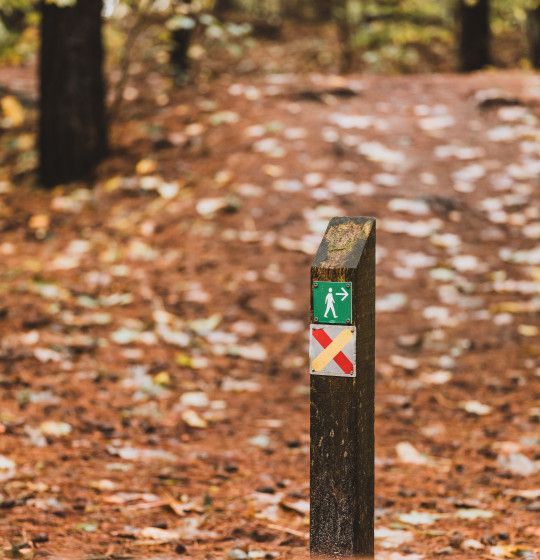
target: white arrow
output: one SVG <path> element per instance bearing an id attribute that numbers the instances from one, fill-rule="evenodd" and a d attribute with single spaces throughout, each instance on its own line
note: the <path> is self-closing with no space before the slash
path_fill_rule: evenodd
<path id="1" fill-rule="evenodd" d="M 342 287 L 340 292 L 336 292 L 338 293 L 335 295 L 341 296 L 341 300 L 344 301 L 349 295 L 349 293 L 344 289 L 346 288 Z"/>

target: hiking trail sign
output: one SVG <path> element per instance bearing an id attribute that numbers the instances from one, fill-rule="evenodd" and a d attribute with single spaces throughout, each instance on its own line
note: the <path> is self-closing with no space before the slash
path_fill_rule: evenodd
<path id="1" fill-rule="evenodd" d="M 346 324 L 350 325 L 352 321 L 352 284 L 349 282 L 338 282 L 316 281 L 312 283 L 313 303 L 313 319 L 315 323 L 340 324 Z"/>
<path id="2" fill-rule="evenodd" d="M 311 324 L 310 333 L 310 355 L 311 373 L 315 375 L 323 375 L 352 377 L 356 376 L 356 331 L 355 327 L 347 326 L 348 327 L 324 325 L 316 326 Z"/>
<path id="3" fill-rule="evenodd" d="M 310 370 L 310 549 L 312 553 L 333 556 L 360 556 L 373 559 L 374 553 L 374 395 L 375 309 L 375 220 L 369 217 L 343 218 L 331 219 L 311 267 L 311 283 Z"/>

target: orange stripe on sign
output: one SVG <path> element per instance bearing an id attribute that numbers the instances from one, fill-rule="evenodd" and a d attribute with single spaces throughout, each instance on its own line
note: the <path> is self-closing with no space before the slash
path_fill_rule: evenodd
<path id="1" fill-rule="evenodd" d="M 353 336 L 352 330 L 345 327 L 333 341 L 323 329 L 313 329 L 313 335 L 315 338 L 324 349 L 312 362 L 312 369 L 317 372 L 322 371 L 333 359 L 341 369 L 347 374 L 352 374 L 354 367 L 352 362 L 341 352 Z"/>

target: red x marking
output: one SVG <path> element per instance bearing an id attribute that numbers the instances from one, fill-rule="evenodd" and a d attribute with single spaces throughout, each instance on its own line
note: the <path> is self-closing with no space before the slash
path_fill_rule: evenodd
<path id="1" fill-rule="evenodd" d="M 353 363 L 347 358 L 347 356 L 340 351 L 333 359 L 342 370 L 347 374 L 352 374 L 354 369 Z M 313 329 L 313 335 L 319 344 L 324 348 L 328 347 L 332 343 L 332 338 L 322 329 Z"/>

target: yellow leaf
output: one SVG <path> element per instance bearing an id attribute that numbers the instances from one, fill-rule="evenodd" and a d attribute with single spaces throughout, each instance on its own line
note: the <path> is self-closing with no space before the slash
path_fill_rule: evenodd
<path id="1" fill-rule="evenodd" d="M 115 176 L 110 178 L 105 181 L 104 186 L 105 191 L 110 192 L 112 192 L 116 190 L 121 186 L 122 182 L 122 178 L 118 176 Z"/>
<path id="2" fill-rule="evenodd" d="M 26 151 L 30 150 L 34 147 L 35 141 L 34 134 L 23 134 L 18 137 L 16 143 L 17 149 L 21 151 Z"/>
<path id="3" fill-rule="evenodd" d="M 491 313 L 509 313 L 513 314 L 520 313 L 527 313 L 532 311 L 532 307 L 529 302 L 515 301 L 506 301 L 493 304 L 490 308 Z"/>
<path id="4" fill-rule="evenodd" d="M 50 217 L 45 214 L 38 214 L 32 216 L 27 224 L 30 228 L 35 230 L 40 229 L 48 229 L 50 222 Z"/>
<path id="5" fill-rule="evenodd" d="M 25 113 L 23 108 L 19 101 L 13 96 L 4 96 L 0 101 L 0 106 L 4 117 L 3 124 L 6 128 L 17 127 L 23 124 L 25 117 Z"/>
<path id="6" fill-rule="evenodd" d="M 282 176 L 283 172 L 283 168 L 281 166 L 277 165 L 269 164 L 265 164 L 262 169 L 265 174 L 271 177 L 276 178 Z"/>
<path id="7" fill-rule="evenodd" d="M 528 270 L 528 272 L 532 279 L 536 282 L 540 282 L 540 267 L 530 267 Z"/>
<path id="8" fill-rule="evenodd" d="M 229 170 L 221 170 L 216 173 L 215 177 L 215 181 L 220 187 L 225 186 L 231 183 L 234 177 L 233 173 Z"/>
<path id="9" fill-rule="evenodd" d="M 182 413 L 182 420 L 189 426 L 193 428 L 202 429 L 206 428 L 208 425 L 206 421 L 196 412 L 194 410 L 188 409 Z"/>
<path id="10" fill-rule="evenodd" d="M 175 356 L 175 362 L 178 366 L 191 368 L 192 366 L 192 360 L 190 356 L 186 354 L 182 353 L 177 353 Z"/>
<path id="11" fill-rule="evenodd" d="M 522 336 L 533 337 L 538 335 L 540 331 L 540 330 L 537 326 L 533 325 L 522 324 L 518 326 L 518 331 Z"/>
<path id="12" fill-rule="evenodd" d="M 197 44 L 190 46 L 188 53 L 189 57 L 195 60 L 199 60 L 205 55 L 206 51 L 203 46 Z"/>
<path id="13" fill-rule="evenodd" d="M 25 270 L 33 273 L 37 273 L 41 272 L 43 267 L 41 262 L 37 259 L 28 259 L 24 261 L 23 266 Z"/>
<path id="14" fill-rule="evenodd" d="M 161 371 L 154 376 L 153 381 L 155 385 L 165 386 L 169 385 L 171 381 L 169 373 L 166 371 Z"/>
<path id="15" fill-rule="evenodd" d="M 157 169 L 157 163 L 153 160 L 146 158 L 139 161 L 136 166 L 136 173 L 140 175 L 144 175 L 152 173 Z"/>

